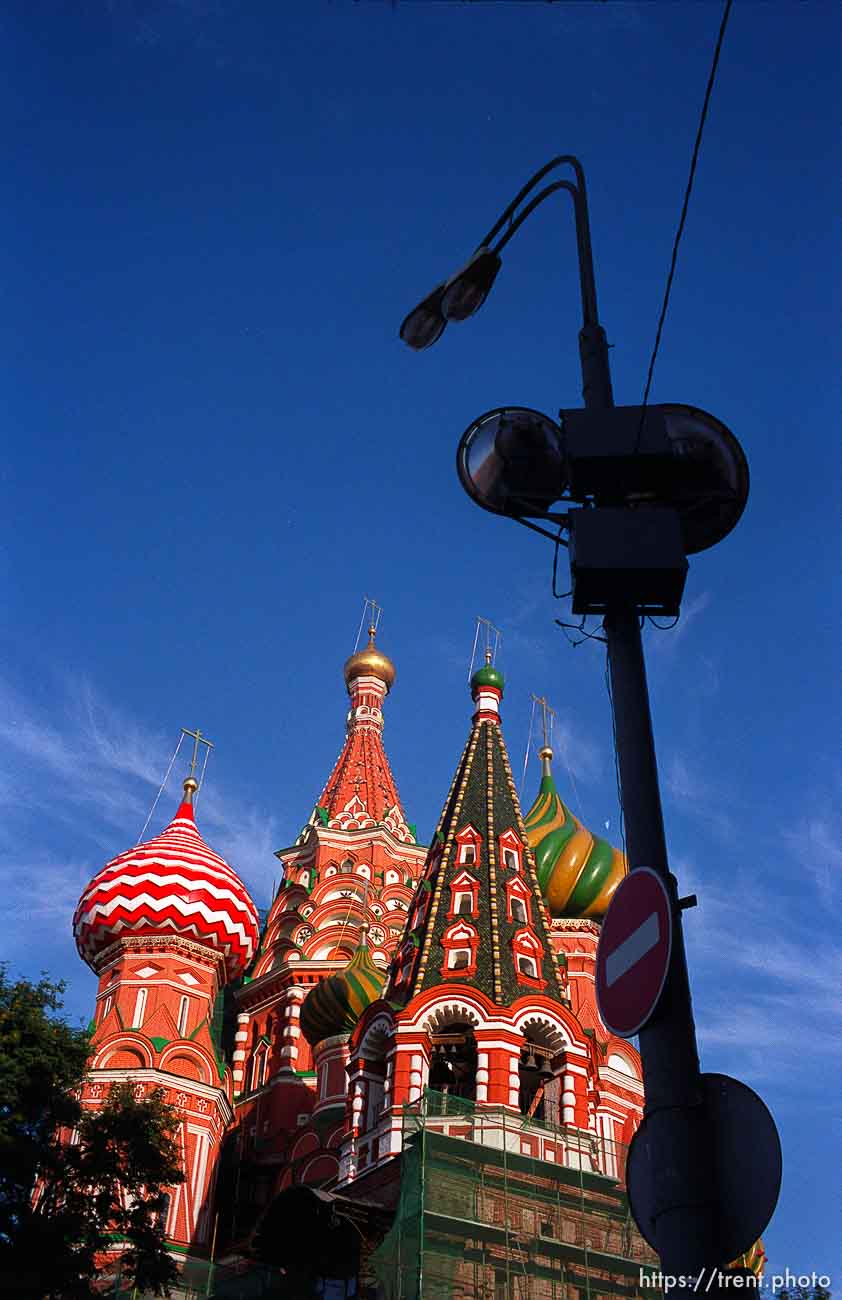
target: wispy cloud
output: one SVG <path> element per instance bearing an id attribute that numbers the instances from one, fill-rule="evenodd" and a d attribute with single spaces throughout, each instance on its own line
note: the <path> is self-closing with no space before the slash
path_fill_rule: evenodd
<path id="1" fill-rule="evenodd" d="M 662 769 L 662 780 L 667 801 L 674 801 L 678 812 L 701 821 L 720 838 L 729 841 L 734 838 L 736 827 L 735 815 L 729 807 L 730 799 L 728 792 L 723 789 L 684 754 L 679 752 L 668 753 Z"/>
<path id="2" fill-rule="evenodd" d="M 791 853 L 803 869 L 814 881 L 823 903 L 829 906 L 837 901 L 842 885 L 842 828 L 838 816 L 815 815 L 804 818 L 785 834 L 785 839 Z M 836 802 L 831 807 L 839 807 Z"/>
<path id="3" fill-rule="evenodd" d="M 0 802 L 4 814 L 0 828 L 0 882 L 11 917 L 35 919 L 43 929 L 67 926 L 84 883 L 110 858 L 136 841 L 170 761 L 173 742 L 129 716 L 87 680 L 67 678 L 58 683 L 50 712 L 23 692 L 0 680 Z M 260 906 L 267 902 L 276 865 L 273 855 L 280 833 L 273 818 L 252 801 L 216 787 L 211 776 L 197 799 L 201 829 L 213 846 L 238 870 Z M 173 813 L 181 771 L 173 771 L 149 827 L 148 835 L 157 833 Z M 72 846 L 64 862 L 55 848 L 63 843 Z"/>
<path id="4" fill-rule="evenodd" d="M 48 939 L 56 933 L 68 931 L 77 901 L 91 874 L 89 863 L 79 860 L 66 862 L 37 855 L 30 857 L 24 851 L 15 859 L 14 868 L 3 872 L 4 914 L 10 924 L 10 931 L 6 935 L 6 945 L 10 949 L 31 941 L 30 925 L 35 926 L 40 940 Z"/>
<path id="5" fill-rule="evenodd" d="M 564 712 L 557 716 L 552 731 L 552 741 L 554 750 L 570 773 L 575 772 L 583 782 L 590 783 L 601 779 L 604 769 L 603 763 L 604 751 L 582 728 L 574 723 L 569 715 Z"/>
<path id="6" fill-rule="evenodd" d="M 60 705 L 48 717 L 42 706 L 4 682 L 0 682 L 0 797 L 21 808 L 43 805 L 44 789 L 50 790 L 50 806 L 77 809 L 77 815 L 94 803 L 101 821 L 119 827 L 139 817 L 138 829 L 150 801 L 141 792 L 144 786 L 158 785 L 166 765 L 164 738 L 142 730 L 115 707 L 97 696 L 88 682 L 66 680 L 60 687 Z"/>
<path id="7" fill-rule="evenodd" d="M 815 1058 L 818 1049 L 829 1068 L 842 1068 L 842 1009 L 837 992 L 842 976 L 842 954 L 827 930 L 802 917 L 815 915 L 810 898 L 799 914 L 789 910 L 784 903 L 786 884 L 776 895 L 760 889 L 754 871 L 735 872 L 726 883 L 685 859 L 674 864 L 682 892 L 697 891 L 700 906 L 683 914 L 699 1038 L 706 1069 L 719 1068 L 738 1075 L 755 1086 L 768 1084 L 778 1098 L 825 1088 L 826 1080 L 807 1071 L 804 1063 Z M 778 860 L 775 870 L 786 879 L 789 864 Z"/>
<path id="8" fill-rule="evenodd" d="M 703 591 L 690 599 L 682 606 L 680 618 L 675 626 L 652 635 L 648 643 L 655 658 L 670 658 L 687 638 L 690 630 L 710 606 L 712 597 L 709 591 Z"/>

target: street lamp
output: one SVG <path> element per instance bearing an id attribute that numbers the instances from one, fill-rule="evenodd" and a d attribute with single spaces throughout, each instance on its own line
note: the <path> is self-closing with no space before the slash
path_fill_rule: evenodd
<path id="1" fill-rule="evenodd" d="M 447 322 L 442 312 L 441 307 L 446 285 L 442 284 L 435 289 L 408 314 L 401 326 L 400 337 L 415 350 L 423 350 L 436 342 L 443 332 Z"/>
<path id="2" fill-rule="evenodd" d="M 570 533 L 575 610 L 579 612 L 603 612 L 629 869 L 649 867 L 661 877 L 671 901 L 673 940 L 667 977 L 656 1012 L 639 1031 L 652 1168 L 653 1232 L 664 1272 L 681 1278 L 724 1265 L 717 1182 L 709 1140 L 681 922 L 682 902 L 668 864 L 640 626 L 640 611 L 678 609 L 687 566 L 686 555 L 715 544 L 736 525 L 748 493 L 748 468 L 738 441 L 718 419 L 690 406 L 614 407 L 606 337 L 598 316 L 584 173 L 577 158 L 557 156 L 529 180 L 481 242 L 471 260 L 405 318 L 400 337 L 418 351 L 438 340 L 448 320 L 463 320 L 482 305 L 499 270 L 501 250 L 536 207 L 557 190 L 567 190 L 574 204 L 583 321 L 579 339 L 585 410 L 562 411 L 560 424 L 529 408 L 500 408 L 476 419 L 458 444 L 457 467 L 462 484 L 475 503 L 558 539 L 533 520 L 547 520 Z M 550 170 L 569 164 L 576 178 L 548 184 L 518 212 L 520 204 Z"/>

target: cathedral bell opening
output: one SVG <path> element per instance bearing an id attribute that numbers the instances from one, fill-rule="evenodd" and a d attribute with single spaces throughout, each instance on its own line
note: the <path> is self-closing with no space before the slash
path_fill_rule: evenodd
<path id="1" fill-rule="evenodd" d="M 431 1089 L 474 1102 L 476 1095 L 477 1050 L 472 1028 L 467 1025 L 454 1025 L 431 1035 L 431 1057 L 429 1083 Z"/>
<path id="2" fill-rule="evenodd" d="M 518 1069 L 519 1077 L 519 1109 L 524 1116 L 552 1125 L 558 1125 L 561 1120 L 560 1108 L 561 1080 L 553 1060 L 555 1053 L 545 1045 L 527 1039 L 521 1050 Z"/>

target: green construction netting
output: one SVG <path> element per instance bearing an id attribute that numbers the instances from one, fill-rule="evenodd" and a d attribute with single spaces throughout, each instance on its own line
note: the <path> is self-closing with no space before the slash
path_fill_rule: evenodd
<path id="1" fill-rule="evenodd" d="M 371 1259 L 386 1300 L 593 1300 L 606 1296 L 653 1297 L 652 1288 L 641 1284 L 641 1273 L 658 1269 L 657 1259 L 632 1222 L 623 1188 L 626 1147 L 570 1126 L 556 1127 L 523 1117 L 503 1108 L 478 1107 L 464 1100 L 427 1089 L 420 1101 L 404 1108 L 401 1188 L 394 1225 Z"/>

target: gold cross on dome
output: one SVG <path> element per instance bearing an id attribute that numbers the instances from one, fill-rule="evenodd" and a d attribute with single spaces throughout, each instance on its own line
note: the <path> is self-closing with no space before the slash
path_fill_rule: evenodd
<path id="1" fill-rule="evenodd" d="M 193 752 L 190 765 L 190 775 L 195 776 L 200 744 L 207 746 L 208 751 L 215 746 L 203 735 L 199 729 L 192 730 L 181 727 L 182 734 L 190 737 L 194 740 Z"/>
<path id="2" fill-rule="evenodd" d="M 553 722 L 556 715 L 555 710 L 550 707 L 545 697 L 538 697 L 533 694 L 531 697 L 535 705 L 541 706 L 542 718 L 543 744 L 545 748 L 551 746 L 552 730 Z"/>

